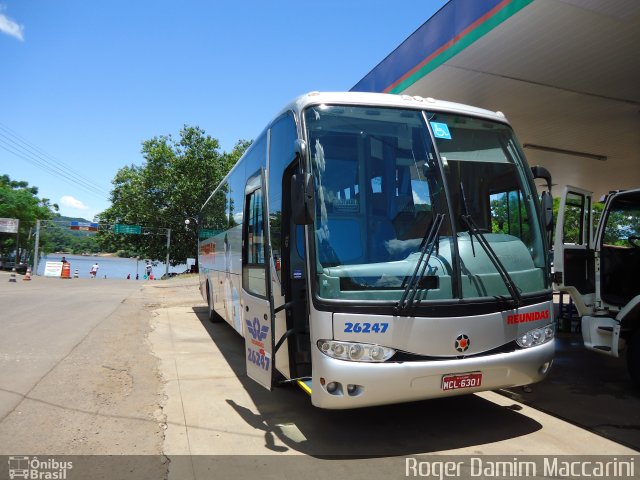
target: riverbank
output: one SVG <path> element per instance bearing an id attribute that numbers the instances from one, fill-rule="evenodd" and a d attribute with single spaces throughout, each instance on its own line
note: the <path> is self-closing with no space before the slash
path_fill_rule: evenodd
<path id="1" fill-rule="evenodd" d="M 60 262 L 63 257 L 70 263 L 71 275 L 74 276 L 76 271 L 78 272 L 78 278 L 90 278 L 90 270 L 94 264 L 98 263 L 98 271 L 97 278 L 106 279 L 117 279 L 144 280 L 147 272 L 145 259 L 129 258 L 123 258 L 115 256 L 106 256 L 99 257 L 56 253 L 52 253 L 40 258 L 38 266 L 37 275 L 44 275 L 45 265 L 47 261 Z M 166 274 L 175 275 L 184 273 L 188 269 L 187 264 L 171 265 L 167 268 L 164 262 L 151 262 L 151 272 L 155 278 L 160 278 Z"/>

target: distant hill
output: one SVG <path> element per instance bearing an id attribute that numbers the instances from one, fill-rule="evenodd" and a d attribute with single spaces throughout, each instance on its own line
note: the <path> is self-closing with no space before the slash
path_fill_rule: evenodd
<path id="1" fill-rule="evenodd" d="M 67 225 L 67 223 L 69 224 L 72 222 L 91 223 L 93 221 L 78 217 L 70 217 L 59 215 L 55 217 L 51 219 L 55 222 L 60 222 L 60 228 L 68 231 L 72 235 L 76 237 L 84 237 L 88 236 L 95 235 L 95 232 L 91 232 L 76 230 L 70 230 Z"/>
<path id="2" fill-rule="evenodd" d="M 80 254 L 85 253 L 96 253 L 100 252 L 100 247 L 95 237 L 95 232 L 72 230 L 69 227 L 71 222 L 75 221 L 85 223 L 89 223 L 92 221 L 78 217 L 70 217 L 58 215 L 52 219 L 54 223 L 47 222 L 41 232 L 44 244 L 48 251 L 64 252 L 68 252 Z"/>

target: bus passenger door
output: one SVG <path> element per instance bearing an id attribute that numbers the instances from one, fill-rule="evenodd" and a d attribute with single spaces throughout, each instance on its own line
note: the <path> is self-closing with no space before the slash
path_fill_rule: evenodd
<path id="1" fill-rule="evenodd" d="M 246 375 L 271 391 L 273 374 L 273 300 L 271 289 L 270 252 L 267 215 L 268 209 L 264 186 L 265 182 L 264 168 L 248 180 L 245 190 L 245 211 L 242 235 L 242 289 L 241 294 L 242 324 L 245 342 Z"/>
<path id="2" fill-rule="evenodd" d="M 560 290 L 568 292 L 572 297 L 580 315 L 589 314 L 594 302 L 595 286 L 595 270 L 592 228 L 592 193 L 572 186 L 566 186 L 560 200 L 556 224 L 554 244 L 554 271 L 553 278 L 555 286 Z"/>

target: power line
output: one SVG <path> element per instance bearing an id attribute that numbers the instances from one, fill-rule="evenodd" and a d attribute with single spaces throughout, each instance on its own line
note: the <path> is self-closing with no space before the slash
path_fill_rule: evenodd
<path id="1" fill-rule="evenodd" d="M 0 147 L 16 156 L 45 171 L 77 186 L 83 189 L 89 193 L 102 199 L 109 197 L 109 191 L 99 187 L 96 182 L 76 172 L 70 167 L 28 141 L 6 126 L 0 123 L 0 141 Z"/>
<path id="2" fill-rule="evenodd" d="M 0 139 L 0 148 L 5 150 L 35 166 L 52 174 L 68 181 L 84 189 L 90 193 L 103 199 L 105 196 L 104 192 L 84 185 L 79 183 L 72 177 L 56 170 L 48 165 L 38 162 L 35 158 L 27 156 L 24 154 L 12 148 L 5 143 L 3 145 L 2 139 Z"/>
<path id="3" fill-rule="evenodd" d="M 63 168 L 67 171 L 71 173 L 71 175 L 88 184 L 93 185 L 95 181 L 78 173 L 74 172 L 73 168 L 61 161 L 57 159 L 19 135 L 4 124 L 0 123 L 0 128 L 11 135 L 14 139 L 11 142 L 16 143 L 15 139 L 17 139 L 23 144 L 28 146 L 27 150 L 34 153 L 43 160 L 46 164 L 53 164 Z M 95 187 L 107 193 L 109 193 L 106 190 Z"/>
<path id="4" fill-rule="evenodd" d="M 103 197 L 109 193 L 94 184 L 96 183 L 73 171 L 73 169 L 52 157 L 37 147 L 31 144 L 16 134 L 5 126 L 0 123 L 0 129 L 11 134 L 9 135 L 0 131 L 0 135 L 6 139 L 12 144 L 13 150 L 5 149 L 16 155 L 15 148 L 16 147 L 22 150 L 22 155 L 17 155 L 38 167 L 42 168 L 55 175 L 66 179 L 84 188 L 89 188 L 92 193 L 96 193 Z M 0 143 L 3 143 L 5 147 L 9 144 L 0 138 Z"/>

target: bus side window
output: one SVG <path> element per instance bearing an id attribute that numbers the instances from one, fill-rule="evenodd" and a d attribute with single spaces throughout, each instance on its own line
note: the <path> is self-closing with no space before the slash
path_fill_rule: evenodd
<path id="1" fill-rule="evenodd" d="M 296 126 L 291 112 L 287 112 L 274 123 L 270 130 L 269 155 L 269 162 L 268 173 L 269 177 L 268 186 L 269 203 L 270 243 L 274 262 L 276 266 L 275 272 L 278 280 L 281 280 L 281 272 L 278 261 L 282 257 L 283 225 L 283 200 L 282 196 L 285 171 L 295 158 L 295 141 L 297 137 Z M 285 234 L 288 229 L 284 228 Z"/>
<path id="2" fill-rule="evenodd" d="M 243 262 L 243 272 L 242 279 L 243 287 L 246 291 L 258 296 L 266 297 L 266 272 L 264 254 L 264 226 L 263 198 L 262 189 L 258 188 L 247 195 L 246 202 L 245 235 Z"/>
<path id="3" fill-rule="evenodd" d="M 526 208 L 521 189 L 512 190 L 493 193 L 490 196 L 491 232 L 507 234 L 518 237 L 528 244 L 530 235 Z"/>

